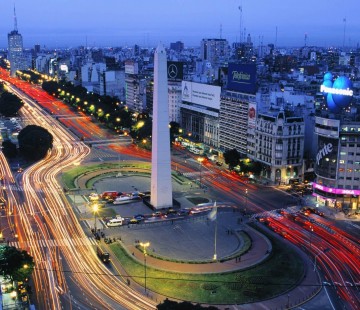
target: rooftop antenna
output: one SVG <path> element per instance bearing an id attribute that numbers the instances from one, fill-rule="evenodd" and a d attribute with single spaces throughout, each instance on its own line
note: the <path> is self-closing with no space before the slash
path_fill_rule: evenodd
<path id="1" fill-rule="evenodd" d="M 304 40 L 305 42 L 305 48 L 307 46 L 307 42 L 308 36 L 306 32 L 305 34 Z"/>
<path id="2" fill-rule="evenodd" d="M 242 39 L 242 7 L 241 5 L 237 8 L 239 8 L 240 14 L 240 36 L 239 43 L 241 43 Z"/>
<path id="3" fill-rule="evenodd" d="M 18 31 L 17 22 L 16 12 L 15 7 L 15 3 L 14 6 L 14 31 Z"/>
<path id="4" fill-rule="evenodd" d="M 278 32 L 278 28 L 276 25 L 276 30 L 275 43 L 275 48 L 277 46 L 277 42 Z"/>
<path id="5" fill-rule="evenodd" d="M 345 46 L 345 41 L 346 27 L 346 18 L 347 17 L 343 18 L 344 27 L 343 38 L 343 49 Z"/>
<path id="6" fill-rule="evenodd" d="M 222 24 L 220 24 L 220 39 L 222 39 Z"/>

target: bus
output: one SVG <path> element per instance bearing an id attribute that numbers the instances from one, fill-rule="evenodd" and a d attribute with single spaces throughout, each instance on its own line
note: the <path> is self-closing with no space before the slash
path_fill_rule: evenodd
<path id="1" fill-rule="evenodd" d="M 102 262 L 106 264 L 110 262 L 110 255 L 109 253 L 104 251 L 100 246 L 97 246 L 97 250 L 96 251 L 98 256 Z"/>

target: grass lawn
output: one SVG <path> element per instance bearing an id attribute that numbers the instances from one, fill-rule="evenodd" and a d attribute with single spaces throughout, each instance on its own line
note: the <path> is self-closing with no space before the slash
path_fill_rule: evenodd
<path id="1" fill-rule="evenodd" d="M 120 168 L 122 169 L 127 168 L 131 171 L 131 168 L 142 169 L 150 169 L 150 164 L 146 163 L 129 162 L 117 163 L 108 163 L 104 163 L 96 164 L 80 166 L 75 167 L 62 173 L 62 181 L 65 185 L 66 188 L 73 189 L 75 188 L 75 179 L 80 176 L 87 173 L 99 170 L 110 169 L 118 170 Z"/>
<path id="2" fill-rule="evenodd" d="M 295 286 L 303 275 L 304 269 L 302 260 L 298 257 L 294 251 L 270 236 L 267 236 L 272 243 L 273 248 L 272 255 L 264 262 L 254 267 L 239 272 L 214 274 L 189 274 L 170 272 L 155 269 L 147 267 L 147 287 L 152 290 L 169 297 L 190 301 L 202 303 L 217 304 L 223 304 L 246 303 L 270 298 Z M 144 266 L 133 259 L 118 243 L 110 245 L 110 246 L 128 274 L 132 277 L 132 280 L 144 285 Z"/>

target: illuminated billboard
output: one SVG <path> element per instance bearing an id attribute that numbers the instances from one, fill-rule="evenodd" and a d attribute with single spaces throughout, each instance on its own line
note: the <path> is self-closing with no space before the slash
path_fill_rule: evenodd
<path id="1" fill-rule="evenodd" d="M 331 138 L 318 135 L 318 149 L 315 160 L 315 173 L 319 176 L 330 179 L 336 179 L 337 175 L 338 149 L 338 139 Z"/>
<path id="2" fill-rule="evenodd" d="M 255 128 L 256 126 L 256 103 L 249 103 L 248 118 L 248 127 L 251 128 Z"/>
<path id="3" fill-rule="evenodd" d="M 192 103 L 215 109 L 220 109 L 220 98 L 221 88 L 220 86 L 216 86 L 185 81 L 182 81 L 182 101 L 186 101 Z"/>
<path id="4" fill-rule="evenodd" d="M 335 112 L 340 112 L 342 108 L 346 108 L 349 104 L 353 96 L 352 83 L 347 77 L 343 76 L 338 77 L 333 82 L 333 75 L 328 71 L 324 76 L 323 80 L 323 84 L 321 85 L 320 90 L 326 97 L 327 105 L 330 111 Z"/>
<path id="5" fill-rule="evenodd" d="M 256 92 L 256 64 L 243 64 L 229 63 L 228 70 L 228 80 L 227 89 L 229 90 L 253 94 Z"/>
<path id="6" fill-rule="evenodd" d="M 169 61 L 167 63 L 167 74 L 168 80 L 172 80 L 174 81 L 183 79 L 183 62 L 179 62 Z"/>

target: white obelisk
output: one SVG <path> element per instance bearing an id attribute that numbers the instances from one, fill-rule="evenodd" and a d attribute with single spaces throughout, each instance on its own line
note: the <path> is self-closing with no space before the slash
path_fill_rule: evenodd
<path id="1" fill-rule="evenodd" d="M 172 194 L 171 171 L 170 141 L 169 122 L 168 94 L 167 71 L 167 58 L 165 49 L 162 44 L 159 44 L 154 55 L 154 80 L 153 103 L 152 145 L 152 159 L 151 182 L 151 200 L 150 202 L 155 209 L 167 208 L 172 206 Z"/>

